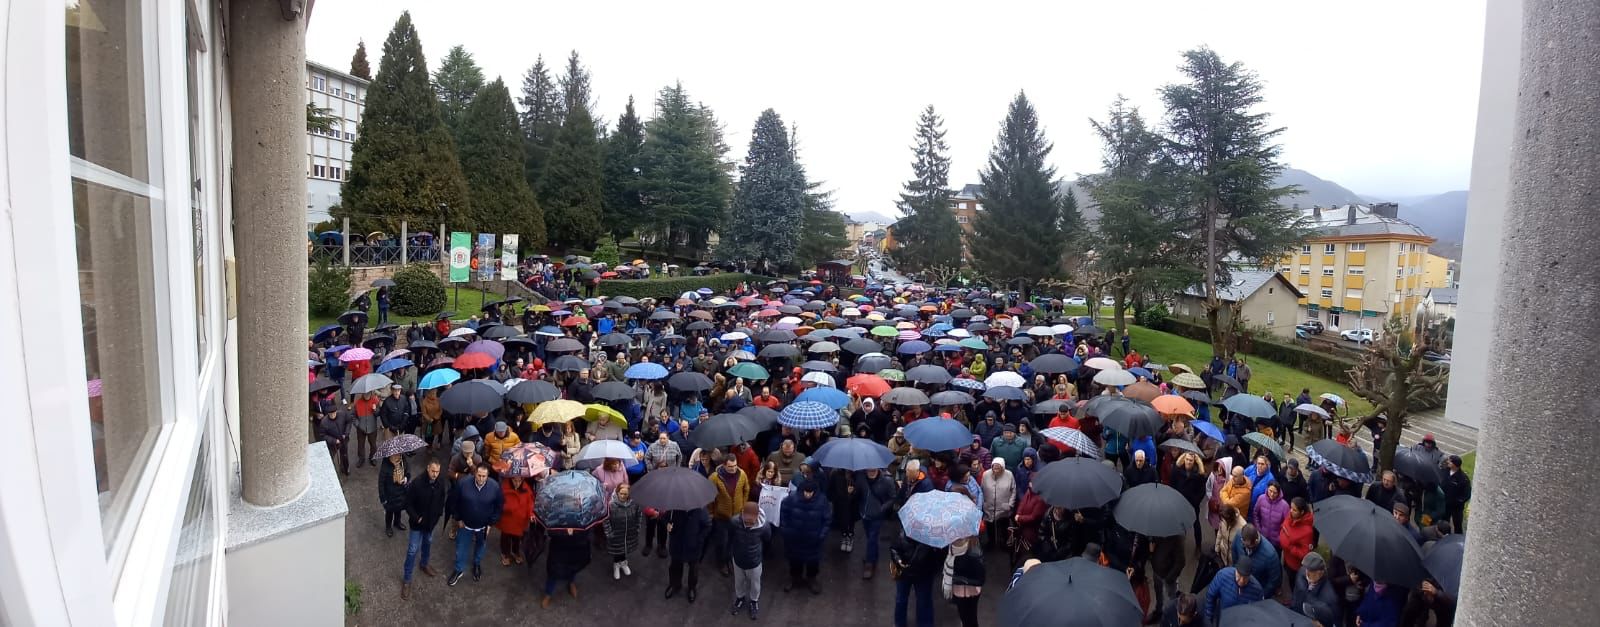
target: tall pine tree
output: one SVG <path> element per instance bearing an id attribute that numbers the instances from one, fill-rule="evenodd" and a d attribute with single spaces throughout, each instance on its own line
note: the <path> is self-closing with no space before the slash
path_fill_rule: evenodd
<path id="1" fill-rule="evenodd" d="M 558 118 L 558 123 L 564 122 L 565 114 L 581 106 L 589 112 L 596 128 L 601 128 L 605 125 L 597 118 L 593 117 L 595 106 L 592 96 L 591 82 L 592 74 L 589 69 L 583 66 L 579 54 L 574 50 L 569 53 L 568 63 L 565 71 L 557 81 L 562 95 Z"/>
<path id="2" fill-rule="evenodd" d="M 984 188 L 978 198 L 985 210 L 977 214 L 970 237 L 970 251 L 977 270 L 992 279 L 1016 286 L 1026 299 L 1040 281 L 1058 276 L 1069 239 L 1081 235 L 1081 218 L 1074 207 L 1066 205 L 1058 189 L 1054 168 L 1046 163 L 1052 148 L 1040 128 L 1035 109 L 1020 91 L 1010 105 L 998 137 L 980 177 Z"/>
<path id="3" fill-rule="evenodd" d="M 364 41 L 358 41 L 358 46 L 352 58 L 351 65 L 350 74 L 357 77 L 369 80 L 372 78 Z"/>
<path id="4" fill-rule="evenodd" d="M 524 141 L 525 177 L 531 189 L 538 195 L 544 174 L 549 162 L 549 156 L 560 130 L 560 112 L 562 108 L 562 94 L 540 56 L 532 67 L 525 73 L 519 103 L 521 107 L 521 125 Z"/>
<path id="5" fill-rule="evenodd" d="M 600 146 L 594 124 L 585 105 L 567 111 L 550 158 L 541 187 L 540 205 L 545 209 L 545 221 L 548 239 L 554 246 L 586 248 L 592 246 L 602 233 L 602 168 Z"/>
<path id="6" fill-rule="evenodd" d="M 444 222 L 448 228 L 469 226 L 462 221 L 470 212 L 468 195 L 451 136 L 442 121 L 439 104 L 432 89 L 421 44 L 408 12 L 401 14 L 385 42 L 379 70 L 368 89 L 367 102 L 353 150 L 350 174 L 342 189 L 342 201 L 333 217 L 351 217 L 364 231 L 368 228 L 399 232 L 400 221 L 408 221 L 414 230 Z"/>
<path id="7" fill-rule="evenodd" d="M 619 118 L 615 131 L 606 139 L 603 169 L 604 180 L 603 215 L 606 230 L 619 242 L 634 232 L 645 221 L 644 208 L 640 195 L 640 159 L 644 144 L 644 123 L 637 115 L 633 98 L 629 97 L 623 116 Z"/>
<path id="8" fill-rule="evenodd" d="M 443 118 L 447 127 L 451 129 L 453 137 L 459 142 L 461 138 L 462 120 L 474 97 L 484 85 L 484 75 L 471 54 L 466 51 L 463 46 L 458 45 L 451 48 L 440 64 L 433 77 L 434 88 L 440 101 Z"/>
<path id="9" fill-rule="evenodd" d="M 1218 285 L 1230 278 L 1224 259 L 1233 254 L 1251 264 L 1275 263 L 1305 238 L 1298 210 L 1282 205 L 1280 199 L 1298 190 L 1273 184 L 1284 166 L 1280 159 L 1281 147 L 1274 143 L 1284 129 L 1269 127 L 1267 114 L 1254 111 L 1264 101 L 1258 77 L 1239 63 L 1225 63 L 1213 50 L 1202 48 L 1186 52 L 1180 69 L 1187 82 L 1167 85 L 1161 91 L 1166 110 L 1167 146 L 1182 175 L 1188 215 L 1202 270 L 1206 312 L 1215 354 L 1231 356 L 1236 349 L 1233 330 L 1221 327 Z"/>
<path id="10" fill-rule="evenodd" d="M 773 108 L 761 112 L 754 126 L 748 151 L 735 192 L 727 228 L 719 232 L 718 257 L 730 261 L 743 262 L 770 274 L 773 267 L 791 263 L 798 247 L 803 226 L 806 186 L 803 173 L 797 164 L 787 128 Z"/>
<path id="11" fill-rule="evenodd" d="M 714 117 L 707 108 L 694 103 L 680 83 L 662 89 L 656 100 L 654 117 L 646 124 L 646 138 L 640 161 L 640 192 L 648 214 L 645 226 L 651 240 L 659 243 L 665 251 L 678 244 L 703 245 L 713 229 L 720 227 L 732 190 L 729 172 L 723 158 L 726 149 Z"/>
<path id="12" fill-rule="evenodd" d="M 537 249 L 544 245 L 546 236 L 543 213 L 524 177 L 523 140 L 510 92 L 502 80 L 498 78 L 480 90 L 464 114 L 462 124 L 462 139 L 459 147 L 461 164 L 465 173 L 472 204 L 474 226 L 481 231 L 519 234 L 522 246 Z"/>
<path id="13" fill-rule="evenodd" d="M 891 258 L 906 271 L 919 272 L 935 267 L 960 268 L 962 260 L 962 230 L 953 213 L 948 179 L 950 164 L 942 120 L 930 104 L 921 114 L 917 126 L 913 150 L 913 178 L 904 184 L 900 204 L 904 216 L 893 228 L 894 239 L 898 247 L 890 251 Z"/>

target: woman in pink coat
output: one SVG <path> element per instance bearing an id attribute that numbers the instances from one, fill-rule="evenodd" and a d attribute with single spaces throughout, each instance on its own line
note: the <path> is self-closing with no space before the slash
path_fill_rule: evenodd
<path id="1" fill-rule="evenodd" d="M 1214 461 L 1213 473 L 1208 477 L 1207 486 L 1208 500 L 1207 504 L 1208 520 L 1212 528 L 1217 528 L 1221 523 L 1221 513 L 1223 506 L 1221 493 L 1223 488 L 1229 480 L 1232 466 L 1232 458 L 1224 457 Z"/>

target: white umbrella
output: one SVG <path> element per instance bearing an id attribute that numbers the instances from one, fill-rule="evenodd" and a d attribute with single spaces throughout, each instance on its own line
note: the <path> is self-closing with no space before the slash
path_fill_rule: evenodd
<path id="1" fill-rule="evenodd" d="M 802 381 L 814 383 L 820 386 L 834 387 L 834 380 L 829 374 L 822 372 L 809 372 L 802 377 Z"/>
<path id="2" fill-rule="evenodd" d="M 689 291 L 681 294 L 679 299 L 698 300 L 699 296 L 697 292 L 693 291 Z"/>
<path id="3" fill-rule="evenodd" d="M 1055 335 L 1064 335 L 1072 333 L 1074 329 L 1072 326 L 1065 324 L 1057 324 L 1050 327 Z"/>
<path id="4" fill-rule="evenodd" d="M 453 330 L 449 335 L 449 337 L 457 337 L 476 334 L 476 330 L 469 327 L 463 327 Z"/>
<path id="5" fill-rule="evenodd" d="M 792 316 L 787 316 L 779 319 L 777 322 L 783 324 L 794 324 L 798 325 L 802 323 L 802 321 L 800 318 Z"/>
<path id="6" fill-rule="evenodd" d="M 1047 326 L 1035 326 L 1030 328 L 1026 332 L 1027 335 L 1037 337 L 1049 337 L 1055 334 L 1051 327 Z"/>
<path id="7" fill-rule="evenodd" d="M 1329 417 L 1328 412 L 1319 406 L 1313 404 L 1308 403 L 1298 405 L 1295 409 L 1296 413 L 1309 414 L 1316 414 L 1325 418 Z"/>
<path id="8" fill-rule="evenodd" d="M 386 389 L 394 383 L 390 378 L 384 375 L 375 373 L 366 375 L 358 379 L 351 384 L 350 393 L 354 395 L 383 390 Z"/>
<path id="9" fill-rule="evenodd" d="M 846 317 L 859 317 L 861 314 L 860 310 L 854 307 L 844 309 L 841 313 L 841 316 Z"/>
<path id="10" fill-rule="evenodd" d="M 1124 370 L 1117 369 L 1113 370 L 1104 370 L 1096 374 L 1093 381 L 1102 385 L 1113 386 L 1118 386 L 1131 385 L 1137 381 L 1136 377 L 1131 373 Z"/>
<path id="11" fill-rule="evenodd" d="M 808 352 L 813 353 L 833 353 L 841 350 L 840 346 L 836 343 L 829 341 L 821 341 L 813 344 L 808 348 Z"/>
<path id="12" fill-rule="evenodd" d="M 1336 394 L 1330 393 L 1323 393 L 1320 397 L 1321 399 L 1334 401 L 1333 402 L 1338 405 L 1344 405 L 1345 403 L 1344 399 Z"/>
<path id="13" fill-rule="evenodd" d="M 1117 361 L 1104 357 L 1097 357 L 1087 360 L 1084 364 L 1085 367 L 1103 371 L 1120 370 L 1122 366 Z"/>
<path id="14" fill-rule="evenodd" d="M 983 381 L 988 388 L 999 387 L 1011 387 L 1022 388 L 1026 386 L 1026 381 L 1022 376 L 1014 372 L 1006 371 L 1002 371 L 991 375 Z"/>
<path id="15" fill-rule="evenodd" d="M 957 328 L 958 329 L 953 329 L 947 332 L 948 336 L 956 338 L 967 338 L 972 337 L 971 333 L 965 329 Z"/>
<path id="16" fill-rule="evenodd" d="M 721 335 L 720 339 L 725 342 L 739 342 L 747 339 L 750 337 L 745 333 L 736 331 Z"/>
<path id="17" fill-rule="evenodd" d="M 627 461 L 633 460 L 633 452 L 623 441 L 608 439 L 594 441 L 582 448 L 576 461 L 580 462 L 590 460 L 616 459 Z"/>

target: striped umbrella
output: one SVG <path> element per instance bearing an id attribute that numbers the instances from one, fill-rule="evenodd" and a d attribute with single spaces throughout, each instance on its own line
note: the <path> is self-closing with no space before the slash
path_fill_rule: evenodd
<path id="1" fill-rule="evenodd" d="M 802 400 L 790 404 L 779 413 L 779 423 L 795 429 L 807 430 L 828 428 L 838 423 L 839 418 L 838 411 L 823 403 L 814 401 Z"/>
<path id="2" fill-rule="evenodd" d="M 1087 436 L 1080 431 L 1069 427 L 1053 427 L 1042 430 L 1040 434 L 1050 440 L 1062 443 L 1082 453 L 1098 459 L 1102 458 L 1102 453 L 1099 447 Z"/>

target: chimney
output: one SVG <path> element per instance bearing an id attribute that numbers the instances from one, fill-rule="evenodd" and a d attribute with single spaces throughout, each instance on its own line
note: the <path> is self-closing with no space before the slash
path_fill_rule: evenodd
<path id="1" fill-rule="evenodd" d="M 1357 205 L 1351 203 L 1347 208 L 1347 225 L 1355 225 L 1357 220 Z"/>
<path id="2" fill-rule="evenodd" d="M 1383 202 L 1381 203 L 1376 203 L 1371 206 L 1371 210 L 1373 213 L 1386 218 L 1398 219 L 1398 204 L 1393 202 Z"/>
<path id="3" fill-rule="evenodd" d="M 1322 213 L 1320 205 L 1314 205 L 1312 210 L 1313 212 L 1313 222 L 1321 223 L 1322 218 Z"/>

